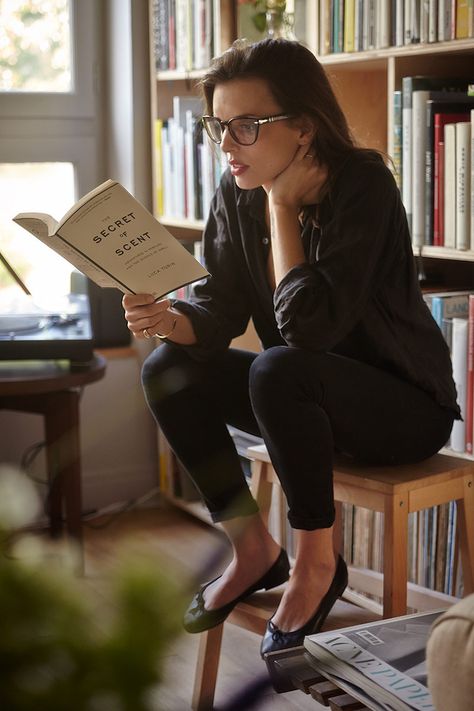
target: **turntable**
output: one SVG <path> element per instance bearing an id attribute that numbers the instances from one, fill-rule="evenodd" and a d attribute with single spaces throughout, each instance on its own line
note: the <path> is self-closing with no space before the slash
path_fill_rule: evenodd
<path id="1" fill-rule="evenodd" d="M 53 306 L 43 307 L 37 304 L 24 283 L 4 256 L 0 252 L 0 261 L 24 292 L 17 297 L 0 303 L 0 360 L 70 360 L 76 362 L 89 362 L 93 357 L 93 336 L 91 324 L 89 297 L 85 294 L 70 294 L 56 300 Z"/>

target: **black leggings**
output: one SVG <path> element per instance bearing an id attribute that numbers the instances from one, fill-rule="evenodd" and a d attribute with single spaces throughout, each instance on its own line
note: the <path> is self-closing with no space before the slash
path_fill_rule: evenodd
<path id="1" fill-rule="evenodd" d="M 194 361 L 184 349 L 165 343 L 155 350 L 145 362 L 142 375 L 147 402 L 170 445 L 195 482 L 214 521 L 223 521 L 238 515 L 248 515 L 259 510 L 248 488 L 233 441 L 227 430 L 226 424 L 263 437 L 288 502 L 290 523 L 293 528 L 308 530 L 330 527 L 334 521 L 332 466 L 334 451 L 341 452 L 369 464 L 399 464 L 419 461 L 437 452 L 448 440 L 453 422 L 453 413 L 440 406 L 424 391 L 384 371 L 348 358 L 329 353 L 315 353 L 294 347 L 278 346 L 258 354 L 230 349 L 205 362 Z"/>

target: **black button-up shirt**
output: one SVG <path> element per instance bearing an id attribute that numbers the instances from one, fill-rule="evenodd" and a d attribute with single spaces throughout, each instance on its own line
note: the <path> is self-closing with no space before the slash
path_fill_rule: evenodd
<path id="1" fill-rule="evenodd" d="M 195 285 L 189 302 L 177 301 L 175 306 L 190 317 L 198 340 L 196 345 L 185 347 L 197 359 L 208 357 L 217 350 L 228 348 L 231 339 L 244 332 L 251 316 L 264 349 L 277 345 L 295 346 L 315 351 L 332 351 L 378 367 L 410 382 L 431 394 L 439 404 L 459 414 L 448 346 L 423 299 L 418 283 L 406 217 L 398 189 L 391 173 L 377 154 L 355 152 L 349 157 L 332 180 L 328 193 L 319 207 L 317 222 L 307 210 L 300 232 L 307 261 L 289 270 L 273 293 L 266 273 L 270 242 L 265 222 L 265 193 L 263 188 L 245 191 L 239 189 L 227 170 L 214 197 L 203 239 L 205 264 L 212 277 Z"/>

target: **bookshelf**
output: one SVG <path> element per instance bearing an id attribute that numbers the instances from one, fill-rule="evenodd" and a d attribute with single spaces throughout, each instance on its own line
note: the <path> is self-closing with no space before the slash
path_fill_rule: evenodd
<path id="1" fill-rule="evenodd" d="M 325 68 L 354 134 L 360 144 L 377 148 L 392 156 L 394 149 L 394 92 L 402 90 L 402 77 L 424 75 L 443 78 L 462 77 L 474 83 L 474 37 L 406 44 L 353 51 L 327 52 L 328 7 L 339 4 L 313 0 L 295 0 L 296 13 L 304 13 L 304 18 L 299 17 L 294 26 L 304 27 L 305 37 L 300 37 L 316 55 Z M 151 123 L 154 136 L 156 119 L 164 120 L 173 115 L 173 95 L 194 96 L 197 82 L 204 72 L 203 68 L 157 70 L 156 48 L 152 18 L 159 0 L 150 0 L 151 64 Z M 465 250 L 429 245 L 414 248 L 415 255 L 428 275 L 448 286 L 474 287 L 474 249 Z M 238 17 L 238 0 L 208 0 L 208 6 L 212 6 L 214 14 L 213 33 L 216 50 L 223 51 L 237 37 Z M 205 219 L 184 219 L 165 215 L 159 218 L 178 238 L 190 241 L 199 241 Z M 155 139 L 153 143 L 154 212 L 160 215 L 157 198 L 157 166 L 160 160 Z M 256 335 L 251 329 L 236 345 L 258 350 Z M 196 502 L 187 502 L 174 499 L 177 503 L 207 521 L 207 517 Z M 380 569 L 380 551 L 376 548 L 366 554 L 376 569 Z M 376 516 L 370 524 L 378 540 L 381 523 Z M 162 458 L 161 476 L 166 478 L 166 467 L 170 465 L 170 456 Z M 358 514 L 358 528 L 368 530 L 363 514 Z M 370 5 L 387 7 L 390 3 L 382 0 L 378 3 L 369 2 Z M 473 455 L 455 452 L 457 456 L 473 459 Z M 424 521 L 419 520 L 412 525 L 427 528 Z M 160 444 L 162 450 L 168 446 L 162 438 Z M 401 5 L 399 0 L 393 0 L 393 7 Z"/>

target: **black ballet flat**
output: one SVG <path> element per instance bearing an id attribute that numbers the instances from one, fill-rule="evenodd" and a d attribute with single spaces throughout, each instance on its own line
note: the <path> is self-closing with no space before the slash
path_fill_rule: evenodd
<path id="1" fill-rule="evenodd" d="M 334 577 L 328 590 L 314 614 L 307 623 L 297 630 L 286 632 L 279 629 L 270 619 L 267 624 L 267 627 L 261 645 L 261 653 L 262 657 L 271 652 L 279 651 L 285 649 L 302 645 L 305 636 L 319 632 L 324 622 L 338 597 L 342 596 L 348 582 L 348 576 L 347 567 L 341 556 L 339 556 Z"/>
<path id="2" fill-rule="evenodd" d="M 199 633 L 212 628 L 223 622 L 238 603 L 248 596 L 261 589 L 268 590 L 288 581 L 290 565 L 286 551 L 282 548 L 275 562 L 265 574 L 239 596 L 220 608 L 209 610 L 205 608 L 203 594 L 206 588 L 212 584 L 217 578 L 205 584 L 195 595 L 184 616 L 183 622 L 185 630 L 191 633 Z"/>

